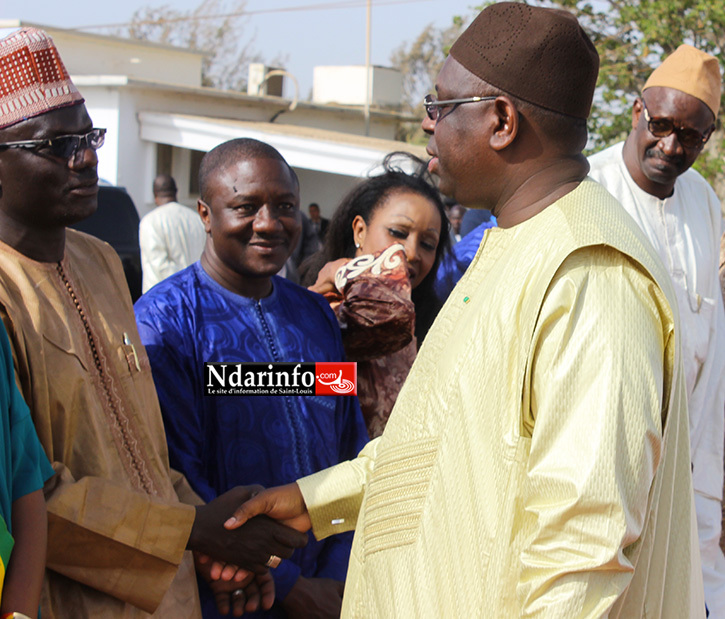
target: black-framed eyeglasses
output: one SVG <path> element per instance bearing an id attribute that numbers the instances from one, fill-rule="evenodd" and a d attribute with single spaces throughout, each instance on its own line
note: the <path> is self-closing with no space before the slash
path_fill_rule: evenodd
<path id="1" fill-rule="evenodd" d="M 449 113 L 453 112 L 457 106 L 462 104 L 476 102 L 491 100 L 495 100 L 498 96 L 477 96 L 465 98 L 442 100 L 436 100 L 433 95 L 428 94 L 424 98 L 423 104 L 426 109 L 427 114 L 430 119 L 437 122 L 443 117 L 441 114 L 442 108 L 453 106 Z"/>
<path id="2" fill-rule="evenodd" d="M 28 150 L 32 152 L 46 150 L 52 156 L 69 161 L 75 160 L 79 153 L 86 149 L 91 149 L 95 151 L 104 144 L 106 128 L 94 128 L 86 134 L 70 134 L 51 138 L 0 143 L 0 151 L 18 148 Z"/>
<path id="3" fill-rule="evenodd" d="M 675 133 L 678 141 L 684 148 L 693 149 L 698 149 L 702 148 L 709 138 L 714 130 L 714 124 L 705 135 L 694 129 L 686 127 L 677 127 L 672 120 L 668 118 L 650 117 L 645 101 L 641 99 L 645 118 L 649 132 L 655 137 L 660 138 L 665 138 Z"/>

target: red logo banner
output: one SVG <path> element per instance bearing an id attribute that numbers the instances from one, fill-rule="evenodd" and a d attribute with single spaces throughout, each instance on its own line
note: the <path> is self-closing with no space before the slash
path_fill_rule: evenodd
<path id="1" fill-rule="evenodd" d="M 357 364 L 354 362 L 317 362 L 315 365 L 315 395 L 357 395 Z"/>

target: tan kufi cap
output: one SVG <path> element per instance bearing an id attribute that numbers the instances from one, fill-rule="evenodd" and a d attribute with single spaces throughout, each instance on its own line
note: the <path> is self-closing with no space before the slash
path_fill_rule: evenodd
<path id="1" fill-rule="evenodd" d="M 719 63 L 715 57 L 687 44 L 682 44 L 656 69 L 652 73 L 645 84 L 643 91 L 652 87 L 664 87 L 676 89 L 697 98 L 707 105 L 717 118 L 720 105 L 721 93 L 721 77 Z"/>
<path id="2" fill-rule="evenodd" d="M 56 48 L 51 38 L 43 30 L 27 27 L 14 32 L 0 40 L 0 129 L 53 110 L 82 103 L 84 100 L 72 82 Z"/>

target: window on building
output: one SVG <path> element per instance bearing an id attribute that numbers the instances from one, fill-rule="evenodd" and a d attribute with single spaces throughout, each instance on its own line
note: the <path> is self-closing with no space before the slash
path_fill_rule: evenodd
<path id="1" fill-rule="evenodd" d="M 206 153 L 203 151 L 191 150 L 190 164 L 189 187 L 189 196 L 199 196 L 199 179 L 198 179 L 201 160 Z"/>
<path id="2" fill-rule="evenodd" d="M 172 153 L 173 149 L 171 145 L 163 144 L 157 144 L 156 171 L 156 175 L 163 174 L 172 175 Z"/>

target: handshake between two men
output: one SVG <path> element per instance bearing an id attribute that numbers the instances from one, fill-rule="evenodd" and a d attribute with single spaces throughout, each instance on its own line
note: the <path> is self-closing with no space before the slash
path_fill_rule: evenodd
<path id="1" fill-rule="evenodd" d="M 306 546 L 311 524 L 303 498 L 297 484 L 293 483 L 265 491 L 259 486 L 240 486 L 232 489 L 207 504 L 196 507 L 196 516 L 187 545 L 188 549 L 194 551 L 196 567 L 213 589 L 219 612 L 239 616 L 244 612 L 253 612 L 261 608 L 267 610 L 271 608 L 275 598 L 274 584 L 269 572 L 269 567 L 277 567 L 282 560 L 291 557 L 295 549 Z"/>

